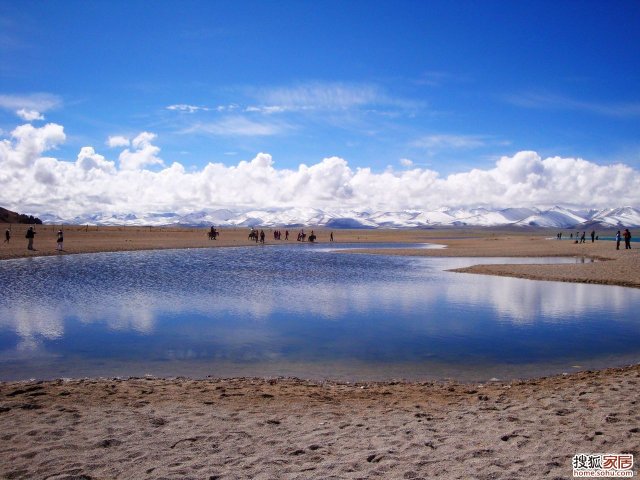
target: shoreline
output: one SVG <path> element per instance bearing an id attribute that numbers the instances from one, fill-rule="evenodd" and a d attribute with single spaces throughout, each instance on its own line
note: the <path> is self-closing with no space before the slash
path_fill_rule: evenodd
<path id="1" fill-rule="evenodd" d="M 352 250 L 348 253 L 360 253 L 393 255 L 479 258 L 477 265 L 453 271 L 459 272 L 514 277 L 535 280 L 586 283 L 640 288 L 640 247 L 638 243 L 632 243 L 632 249 L 624 251 L 624 243 L 619 251 L 612 240 L 600 240 L 577 245 L 570 240 L 555 240 L 550 229 L 525 230 L 474 228 L 452 228 L 427 230 L 333 230 L 337 243 L 435 243 L 446 246 L 438 249 L 392 248 L 377 249 L 371 248 Z M 207 239 L 207 228 L 155 227 L 104 227 L 64 226 L 65 237 L 64 252 L 56 253 L 56 233 L 60 226 L 50 225 L 38 226 L 35 243 L 36 251 L 27 251 L 24 236 L 27 225 L 12 225 L 13 237 L 10 243 L 1 244 L 0 260 L 85 253 L 114 252 L 146 250 L 204 248 L 214 248 L 236 246 L 261 246 L 247 239 L 249 228 L 220 228 L 221 236 L 215 241 Z M 483 265 L 481 259 L 493 257 L 570 257 L 599 260 L 594 263 L 554 265 Z M 290 229 L 290 241 L 273 240 L 271 233 L 274 229 L 266 229 L 267 245 L 300 244 L 294 238 L 299 229 Z M 315 231 L 318 237 L 317 245 L 330 246 L 328 228 L 303 227 L 306 232 Z"/>
<path id="2" fill-rule="evenodd" d="M 137 377 L 7 381 L 0 384 L 0 479 L 31 478 L 64 479 L 165 478 L 229 479 L 424 478 L 464 479 L 571 478 L 573 456 L 580 453 L 633 453 L 636 476 L 640 459 L 640 418 L 637 399 L 640 392 L 640 363 L 625 366 L 509 381 L 396 381 L 346 382 L 280 377 L 186 378 Z M 638 249 L 615 251 L 613 241 L 580 245 L 552 240 L 547 233 L 470 230 L 458 231 L 334 231 L 337 242 L 445 243 L 444 249 L 366 249 L 366 253 L 479 258 L 479 264 L 460 271 L 546 280 L 614 284 L 640 288 L 640 258 Z M 246 229 L 223 229 L 219 244 L 206 238 L 204 229 L 99 228 L 65 227 L 65 254 L 221 246 L 249 246 Z M 36 252 L 26 252 L 26 243 L 16 235 L 16 245 L 0 247 L 0 259 L 55 255 L 55 225 L 37 229 Z M 552 265 L 481 265 L 482 257 L 544 257 L 600 258 L 599 262 Z M 319 230 L 318 235 L 324 247 L 328 231 Z"/>

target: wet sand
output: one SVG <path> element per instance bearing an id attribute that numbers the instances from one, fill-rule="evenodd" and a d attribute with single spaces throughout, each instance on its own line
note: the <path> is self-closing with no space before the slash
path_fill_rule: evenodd
<path id="1" fill-rule="evenodd" d="M 637 464 L 640 453 L 640 365 L 520 381 L 467 384 L 450 382 L 349 384 L 288 379 L 82 379 L 41 382 L 0 382 L 0 478 L 100 479 L 123 478 L 273 479 L 278 478 L 438 478 L 453 479 L 572 478 L 571 459 L 576 453 L 633 453 Z M 384 250 L 385 254 L 481 257 L 502 256 L 572 256 L 601 259 L 595 263 L 563 265 L 494 265 L 470 267 L 464 271 L 530 278 L 640 286 L 638 249 L 616 251 L 614 243 L 602 241 L 580 245 L 549 239 L 554 233 L 471 230 L 335 231 L 336 241 L 428 242 L 446 245 L 447 249 Z M 202 229 L 190 229 L 65 227 L 65 254 L 142 249 L 250 245 L 246 229 L 223 229 L 221 239 L 210 242 Z M 27 252 L 25 236 L 14 226 L 14 239 L 0 248 L 0 259 L 55 254 L 55 227 L 38 227 L 34 252 Z M 329 232 L 319 231 L 319 241 L 327 244 Z"/>

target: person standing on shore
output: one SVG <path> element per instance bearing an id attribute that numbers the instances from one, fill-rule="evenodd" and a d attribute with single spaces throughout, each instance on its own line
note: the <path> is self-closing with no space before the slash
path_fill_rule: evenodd
<path id="1" fill-rule="evenodd" d="M 593 244 L 595 241 L 595 230 L 592 230 L 591 235 L 591 239 Z"/>
<path id="2" fill-rule="evenodd" d="M 30 226 L 27 231 L 25 236 L 28 240 L 28 250 L 34 250 L 33 245 L 34 238 L 36 233 L 33 227 L 34 226 Z"/>
<path id="3" fill-rule="evenodd" d="M 616 239 L 616 250 L 619 250 L 620 248 L 621 236 L 621 232 L 619 231 L 617 231 L 615 239 Z"/>
<path id="4" fill-rule="evenodd" d="M 630 240 L 631 242 L 631 235 L 629 230 L 627 227 L 624 232 L 623 237 L 625 241 L 625 249 L 631 249 Z"/>
<path id="5" fill-rule="evenodd" d="M 57 234 L 57 241 L 56 239 L 57 245 L 57 251 L 63 251 L 63 231 L 61 230 L 59 230 Z"/>
<path id="6" fill-rule="evenodd" d="M 333 232 L 331 232 L 330 235 L 330 242 L 333 242 L 334 241 Z"/>
<path id="7" fill-rule="evenodd" d="M 11 235 L 11 231 L 8 227 L 5 232 L 5 241 L 2 243 L 9 243 L 10 241 Z"/>

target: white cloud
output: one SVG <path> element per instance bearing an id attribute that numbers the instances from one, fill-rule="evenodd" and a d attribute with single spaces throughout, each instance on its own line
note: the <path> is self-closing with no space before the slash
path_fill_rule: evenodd
<path id="1" fill-rule="evenodd" d="M 162 165 L 163 161 L 157 156 L 160 151 L 160 148 L 151 144 L 157 135 L 147 132 L 142 132 L 130 142 L 134 150 L 127 149 L 122 152 L 119 157 L 120 165 L 121 169 L 126 170 L 138 170 L 151 165 Z"/>
<path id="2" fill-rule="evenodd" d="M 55 95 L 44 93 L 38 93 L 26 95 L 0 95 L 0 108 L 13 111 L 23 120 L 27 121 L 40 120 L 44 119 L 42 113 L 61 106 L 62 102 L 61 98 Z"/>
<path id="3" fill-rule="evenodd" d="M 83 147 L 77 157 L 76 165 L 83 171 L 88 174 L 97 170 L 105 173 L 114 174 L 116 173 L 115 163 L 111 161 L 107 161 L 104 156 L 97 154 L 92 147 Z"/>
<path id="4" fill-rule="evenodd" d="M 265 104 L 272 105 L 288 110 L 326 109 L 330 110 L 351 108 L 379 102 L 382 96 L 376 87 L 369 85 L 359 85 L 355 86 L 336 83 L 334 84 L 312 83 L 295 87 L 267 89 L 260 92 L 260 97 Z"/>
<path id="5" fill-rule="evenodd" d="M 130 145 L 130 140 L 127 138 L 123 136 L 109 136 L 107 141 L 106 143 L 110 148 L 127 147 Z"/>
<path id="6" fill-rule="evenodd" d="M 394 98 L 385 93 L 379 86 L 371 84 L 360 84 L 312 82 L 291 87 L 266 88 L 254 91 L 252 95 L 260 105 L 249 106 L 246 110 L 268 114 L 287 112 L 313 112 L 361 110 L 368 110 L 380 107 L 390 107 L 404 109 L 413 109 L 420 106 L 418 102 L 399 98 Z"/>
<path id="7" fill-rule="evenodd" d="M 179 111 L 190 113 L 194 113 L 198 111 L 207 111 L 210 109 L 207 107 L 196 106 L 185 104 L 176 104 L 166 107 L 168 110 Z"/>
<path id="8" fill-rule="evenodd" d="M 45 118 L 41 113 L 35 110 L 28 110 L 23 108 L 23 109 L 18 110 L 16 113 L 20 118 L 26 121 L 44 120 Z"/>
<path id="9" fill-rule="evenodd" d="M 415 147 L 433 150 L 440 150 L 451 149 L 455 150 L 460 149 L 469 149 L 478 148 L 486 145 L 486 141 L 485 137 L 477 135 L 461 135 L 437 134 L 424 136 L 412 142 L 411 145 Z"/>
<path id="10" fill-rule="evenodd" d="M 165 167 L 159 156 L 161 150 L 153 144 L 157 136 L 148 132 L 140 133 L 119 156 L 119 163 L 107 159 L 88 146 L 81 150 L 73 163 L 42 155 L 66 139 L 61 125 L 49 124 L 39 128 L 25 124 L 13 130 L 11 137 L 0 141 L 0 205 L 20 210 L 26 204 L 36 213 L 50 212 L 68 216 L 108 211 L 113 213 L 182 212 L 221 207 L 241 209 L 252 208 L 304 207 L 395 211 L 407 209 L 433 210 L 441 206 L 459 207 L 483 204 L 498 207 L 577 205 L 602 208 L 623 205 L 640 205 L 640 171 L 620 163 L 602 166 L 579 158 L 541 157 L 535 152 L 525 151 L 498 159 L 492 168 L 472 170 L 442 177 L 436 171 L 415 166 L 407 170 L 375 172 L 368 168 L 352 168 L 345 159 L 336 157 L 326 158 L 312 165 L 300 165 L 294 169 L 279 169 L 271 155 L 262 152 L 250 160 L 231 165 L 211 163 L 199 170 L 188 170 L 176 161 Z M 147 166 L 161 166 L 152 171 Z"/>
<path id="11" fill-rule="evenodd" d="M 6 140 L 0 141 L 0 158 L 4 167 L 15 173 L 23 173 L 20 169 L 30 168 L 41 155 L 46 151 L 54 148 L 65 141 L 66 137 L 62 126 L 51 123 L 40 128 L 36 128 L 29 124 L 16 127 L 10 134 L 14 141 Z"/>
<path id="12" fill-rule="evenodd" d="M 283 133 L 290 128 L 286 123 L 280 122 L 260 122 L 252 120 L 242 116 L 230 116 L 214 122 L 206 123 L 197 123 L 182 131 L 182 133 L 189 133 L 206 134 L 220 136 L 268 136 L 277 135 Z"/>
<path id="13" fill-rule="evenodd" d="M 407 158 L 401 158 L 399 161 L 400 164 L 404 167 L 409 168 L 413 166 L 414 164 L 415 163 L 411 160 Z"/>

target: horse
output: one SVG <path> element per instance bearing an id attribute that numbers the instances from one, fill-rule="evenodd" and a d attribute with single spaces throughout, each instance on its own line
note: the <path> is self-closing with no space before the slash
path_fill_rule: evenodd
<path id="1" fill-rule="evenodd" d="M 209 240 L 216 240 L 216 239 L 219 234 L 220 233 L 214 230 L 213 230 L 208 232 L 208 236 Z"/>
<path id="2" fill-rule="evenodd" d="M 315 241 L 317 237 L 315 234 L 310 234 L 312 235 L 309 235 L 308 241 L 312 243 L 315 242 Z"/>
<path id="3" fill-rule="evenodd" d="M 248 240 L 252 240 L 257 242 L 258 240 L 258 233 L 256 230 L 252 230 L 249 234 L 248 236 Z"/>

